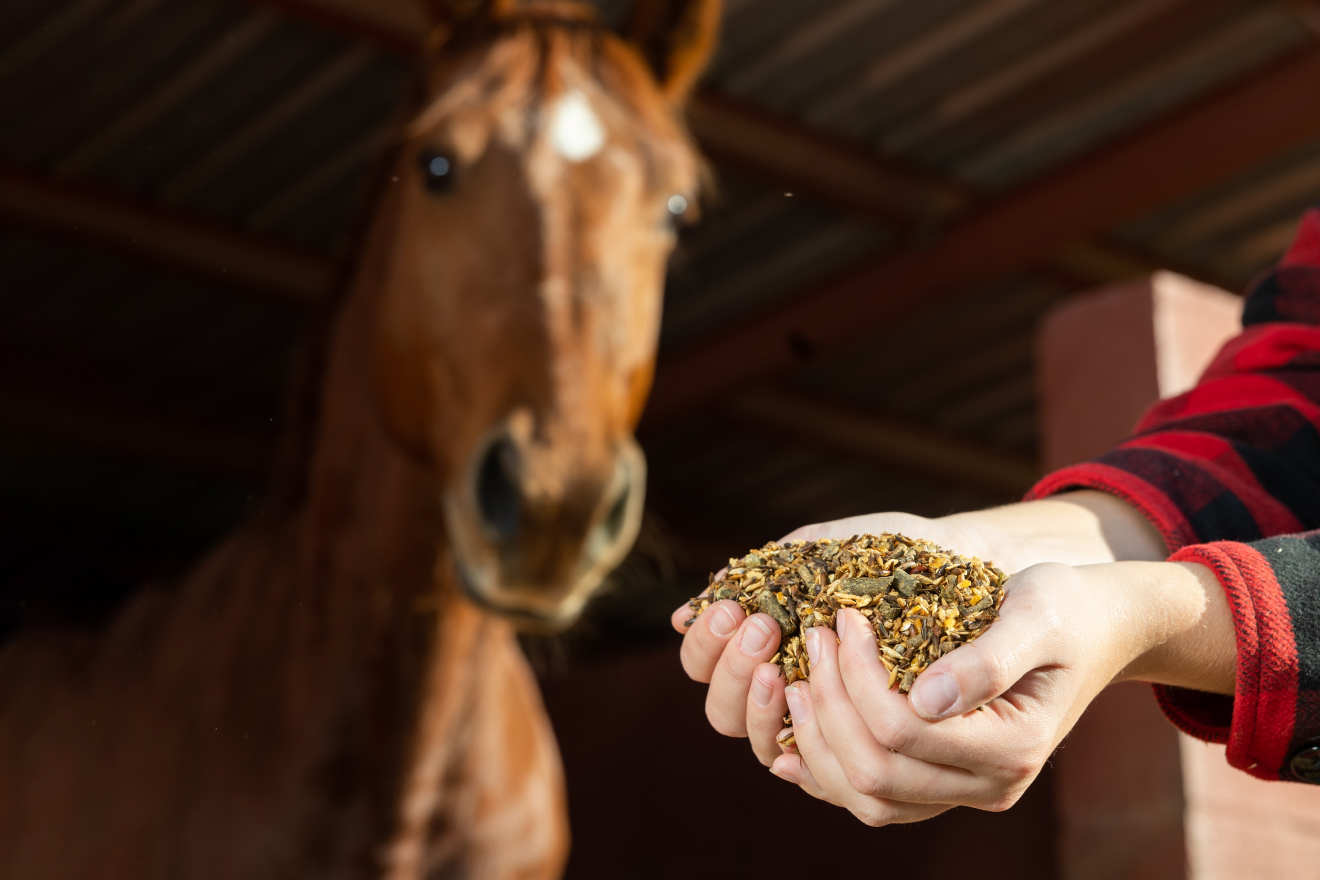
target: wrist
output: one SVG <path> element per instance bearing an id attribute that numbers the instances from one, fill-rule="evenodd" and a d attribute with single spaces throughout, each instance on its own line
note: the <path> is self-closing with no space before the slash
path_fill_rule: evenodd
<path id="1" fill-rule="evenodd" d="M 1119 498 L 1093 490 L 1082 490 L 1039 500 L 1023 502 L 978 512 L 952 515 L 941 521 L 969 535 L 968 551 L 995 560 L 1000 567 L 1011 573 L 1041 562 L 1052 561 L 1077 566 L 1127 560 L 1162 560 L 1168 554 L 1163 539 L 1153 525 L 1136 509 Z"/>
<path id="2" fill-rule="evenodd" d="M 1233 693 L 1236 655 L 1236 637 L 1227 601 L 1219 581 L 1208 567 L 1195 563 L 1137 562 L 1107 566 L 1106 577 L 1118 587 L 1115 601 L 1129 600 L 1126 613 L 1121 613 L 1116 624 L 1134 635 L 1128 652 L 1131 658 L 1113 680 L 1138 680 L 1227 694 Z"/>

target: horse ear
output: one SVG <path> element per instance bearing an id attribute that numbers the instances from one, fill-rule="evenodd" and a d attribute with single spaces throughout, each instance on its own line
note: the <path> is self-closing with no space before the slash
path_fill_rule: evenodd
<path id="1" fill-rule="evenodd" d="M 637 47 L 654 72 L 666 96 L 676 103 L 685 98 L 706 66 L 716 46 L 722 10 L 723 0 L 635 0 L 624 35 Z"/>

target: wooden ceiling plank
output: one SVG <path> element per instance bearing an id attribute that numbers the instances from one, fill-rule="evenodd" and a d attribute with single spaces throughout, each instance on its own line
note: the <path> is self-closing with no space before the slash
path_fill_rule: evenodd
<path id="1" fill-rule="evenodd" d="M 74 150 L 55 165 L 55 173 L 59 176 L 71 176 L 85 173 L 115 148 L 142 131 L 183 101 L 198 88 L 240 57 L 249 49 L 273 30 L 278 21 L 276 14 L 268 10 L 260 10 L 251 14 L 221 35 L 209 49 L 194 59 L 182 70 L 171 76 L 168 81 L 124 113 L 117 116 L 100 130 L 87 138 Z"/>
<path id="2" fill-rule="evenodd" d="M 40 24 L 7 50 L 0 58 L 0 83 L 21 72 L 52 49 L 106 6 L 109 0 L 83 0 L 58 11 L 47 21 Z"/>
<path id="3" fill-rule="evenodd" d="M 1277 260 L 1282 257 L 1295 236 L 1300 216 L 1294 216 L 1271 224 L 1255 232 L 1233 246 L 1231 250 L 1215 259 L 1214 266 L 1220 272 L 1226 275 L 1247 275 L 1261 266 Z"/>
<path id="4" fill-rule="evenodd" d="M 248 227 L 258 231 L 269 231 L 343 178 L 354 165 L 366 161 L 383 150 L 394 134 L 389 129 L 372 131 L 332 153 L 287 186 L 273 193 L 267 201 L 254 210 L 248 220 Z"/>
<path id="5" fill-rule="evenodd" d="M 783 291 L 785 278 L 802 277 L 812 264 L 833 263 L 840 253 L 856 253 L 866 232 L 846 220 L 837 220 L 799 236 L 768 253 L 702 283 L 696 290 L 686 291 L 679 301 L 668 307 L 663 330 L 666 340 L 689 340 L 703 334 L 707 328 L 722 323 L 720 316 L 745 311 L 745 303 L 760 303 L 776 285 Z"/>
<path id="6" fill-rule="evenodd" d="M 961 356 L 933 366 L 903 383 L 903 392 L 907 399 L 920 399 L 947 401 L 958 397 L 968 385 L 985 381 L 986 377 L 1031 373 L 1034 354 L 1035 327 L 1032 327 L 992 339 Z"/>
<path id="7" fill-rule="evenodd" d="M 267 137 L 366 67 L 375 53 L 367 45 L 357 45 L 349 48 L 290 93 L 216 145 L 192 164 L 182 169 L 161 188 L 160 199 L 164 204 L 179 204 L 214 180 L 216 175 L 233 165 L 249 153 Z"/>
<path id="8" fill-rule="evenodd" d="M 420 0 L 247 0 L 255 5 L 273 7 L 288 14 L 367 41 L 402 54 L 413 54 L 423 45 L 431 29 L 425 3 Z"/>
<path id="9" fill-rule="evenodd" d="M 98 453 L 150 462 L 171 464 L 188 469 L 260 481 L 272 465 L 276 446 L 273 438 L 235 434 L 154 417 L 96 408 L 46 395 L 4 388 L 0 393 L 0 429 Z"/>
<path id="10" fill-rule="evenodd" d="M 779 192 L 767 193 L 743 204 L 727 208 L 719 204 L 721 196 L 717 185 L 710 199 L 714 204 L 704 216 L 700 222 L 681 236 L 675 256 L 678 263 L 688 265 L 710 257 L 723 248 L 731 246 L 763 226 L 773 223 L 790 211 L 794 202 Z"/>
<path id="11" fill-rule="evenodd" d="M 1314 198 L 1320 191 L 1320 156 L 1311 156 L 1299 164 L 1291 165 L 1262 180 L 1253 181 L 1250 185 L 1222 199 L 1216 200 L 1207 208 L 1197 211 L 1161 235 L 1155 244 L 1158 249 L 1178 250 L 1194 246 L 1203 241 L 1221 235 L 1261 217 L 1269 216 L 1278 210 L 1278 205 L 1294 202 L 1300 197 Z"/>
<path id="12" fill-rule="evenodd" d="M 962 211 L 972 200 L 966 187 L 892 164 L 870 151 L 736 101 L 709 93 L 699 93 L 688 102 L 687 114 L 691 130 L 703 151 L 719 164 L 771 183 L 786 190 L 865 217 L 909 225 L 944 220 Z"/>
<path id="13" fill-rule="evenodd" d="M 1163 54 L 1152 63 L 1143 65 L 1085 95 L 1076 96 L 1052 112 L 1042 114 L 995 145 L 993 149 L 978 153 L 958 169 L 960 175 L 972 179 L 983 179 L 1002 175 L 1004 168 L 1022 162 L 1024 156 L 1038 152 L 1042 145 L 1060 140 L 1090 120 L 1116 116 L 1120 107 L 1138 105 L 1164 82 L 1188 78 L 1199 71 L 1223 66 L 1224 59 L 1239 55 L 1249 55 L 1252 47 L 1265 41 L 1277 30 L 1282 14 L 1272 6 L 1264 6 L 1221 26 L 1199 40 Z"/>
<path id="14" fill-rule="evenodd" d="M 1031 405 L 1035 398 L 1035 378 L 1033 370 L 1025 370 L 988 385 L 971 393 L 953 395 L 946 401 L 940 422 L 963 435 L 970 435 L 987 423 L 993 422 Z"/>
<path id="15" fill-rule="evenodd" d="M 851 85 L 840 89 L 829 99 L 816 103 L 809 112 L 811 120 L 827 124 L 837 124 L 862 101 L 956 50 L 1016 16 L 1043 2 L 1043 0 L 982 0 L 961 13 L 940 22 L 928 31 L 897 47 L 851 78 Z"/>
<path id="16" fill-rule="evenodd" d="M 840 350 L 864 340 L 873 321 L 924 307 L 974 285 L 1037 266 L 1066 245 L 1191 194 L 1320 133 L 1320 105 L 1312 99 L 1320 90 L 1320 49 L 1308 46 L 1222 91 L 1170 115 L 987 206 L 956 225 L 934 246 L 887 257 L 818 288 L 795 301 L 662 360 L 647 419 L 659 423 L 716 400 L 736 389 L 790 370 L 800 362 L 792 340 L 804 339 L 818 351 Z"/>
<path id="17" fill-rule="evenodd" d="M 724 87 L 735 93 L 744 93 L 756 87 L 791 63 L 798 61 L 819 50 L 846 31 L 895 4 L 898 0 L 850 0 L 822 10 L 802 25 L 790 29 L 776 44 L 758 53 L 758 57 L 737 67 L 723 82 Z"/>
<path id="18" fill-rule="evenodd" d="M 1036 464 L 1027 458 L 995 450 L 897 419 L 871 415 L 805 395 L 780 390 L 760 389 L 737 396 L 726 412 L 778 431 L 793 434 L 815 445 L 821 445 L 957 483 L 977 485 L 1018 496 L 1033 484 L 1039 475 Z"/>
<path id="19" fill-rule="evenodd" d="M 334 262 L 320 255 L 142 205 L 82 187 L 34 178 L 16 171 L 0 169 L 0 218 L 22 227 L 32 227 L 109 247 L 136 257 L 235 286 L 254 288 L 300 305 L 312 302 L 328 291 L 337 273 Z"/>
<path id="20" fill-rule="evenodd" d="M 971 200 L 965 187 L 891 164 L 870 151 L 729 98 L 705 91 L 694 96 L 688 104 L 689 125 L 699 144 L 710 157 L 736 171 L 771 182 L 780 187 L 863 216 L 907 224 L 944 219 L 962 210 Z M 401 34 L 392 22 L 399 18 L 381 14 L 378 7 L 363 0 L 250 0 L 315 17 L 359 38 L 377 39 L 384 30 Z M 426 33 L 422 29 L 407 36 L 415 51 Z"/>
<path id="21" fill-rule="evenodd" d="M 886 134 L 883 139 L 887 149 L 901 151 L 947 127 L 961 121 L 982 109 L 1010 96 L 1019 90 L 1107 44 L 1168 9 L 1186 4 L 1188 0 L 1139 0 L 1115 10 L 1100 19 L 1083 23 L 1071 33 L 985 77 L 979 78 L 942 99 L 929 114 Z"/>

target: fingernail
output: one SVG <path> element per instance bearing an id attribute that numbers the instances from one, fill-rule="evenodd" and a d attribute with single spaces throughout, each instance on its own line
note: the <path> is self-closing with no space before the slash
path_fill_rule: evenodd
<path id="1" fill-rule="evenodd" d="M 770 684 L 766 683 L 763 679 L 764 669 L 758 669 L 753 676 L 751 688 L 751 695 L 753 700 L 759 707 L 764 708 L 769 706 L 773 698 L 773 689 Z"/>
<path id="2" fill-rule="evenodd" d="M 764 622 L 756 617 L 751 617 L 744 628 L 739 645 L 740 649 L 746 654 L 754 656 L 760 654 L 769 644 L 772 634 Z"/>
<path id="3" fill-rule="evenodd" d="M 798 684 L 793 684 L 786 687 L 785 694 L 790 709 L 790 713 L 796 713 L 800 709 L 802 698 Z"/>
<path id="4" fill-rule="evenodd" d="M 911 701 L 918 714 L 929 720 L 939 720 L 959 699 L 959 691 L 956 679 L 952 675 L 945 673 L 935 673 L 920 677 L 911 692 Z"/>
<path id="5" fill-rule="evenodd" d="M 723 637 L 729 635 L 735 630 L 738 624 L 729 610 L 723 606 L 716 606 L 713 610 L 713 614 L 710 625 L 710 629 L 716 636 Z"/>
<path id="6" fill-rule="evenodd" d="M 843 638 L 847 616 L 849 616 L 842 610 L 835 616 L 835 629 L 836 635 L 840 640 Z"/>
<path id="7" fill-rule="evenodd" d="M 806 646 L 810 663 L 814 666 L 817 662 L 819 649 L 819 637 L 817 628 L 813 627 L 807 629 L 805 638 Z"/>

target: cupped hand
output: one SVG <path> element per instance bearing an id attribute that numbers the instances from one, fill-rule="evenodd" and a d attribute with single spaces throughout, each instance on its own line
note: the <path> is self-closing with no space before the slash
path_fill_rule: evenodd
<path id="1" fill-rule="evenodd" d="M 709 683 L 705 710 L 712 726 L 723 735 L 750 738 L 753 750 L 762 763 L 769 767 L 782 752 L 776 742 L 787 707 L 784 695 L 784 682 L 778 667 L 767 662 L 777 652 L 781 633 L 774 619 L 762 613 L 747 617 L 736 602 L 727 599 L 713 604 L 689 625 L 693 613 L 686 604 L 675 610 L 670 619 L 675 629 L 685 635 L 680 654 L 684 670 L 692 680 Z M 903 513 L 881 513 L 802 527 L 781 539 L 781 543 L 792 540 L 844 539 L 856 534 L 901 533 L 930 540 L 945 547 L 962 548 L 972 540 L 971 532 L 960 524 L 949 523 L 952 518 L 930 519 Z"/>
<path id="2" fill-rule="evenodd" d="M 1134 676 L 1232 693 L 1233 635 L 1221 588 L 1203 566 L 1167 563 L 1119 563 L 1078 568 L 1046 563 L 1021 572 L 1008 582 L 999 620 L 978 639 L 943 656 L 919 677 L 909 697 L 888 688 L 889 673 L 878 660 L 870 622 L 853 610 L 842 610 L 836 619 L 837 633 L 819 628 L 807 631 L 805 642 L 811 659 L 811 681 L 795 683 L 784 692 L 794 723 L 795 750 L 776 757 L 771 770 L 817 797 L 846 808 L 867 824 L 879 825 L 923 819 L 956 805 L 1003 811 L 1017 801 L 1090 701 L 1110 682 Z"/>
<path id="3" fill-rule="evenodd" d="M 1143 515 L 1116 498 L 1092 491 L 1080 491 L 1059 497 L 933 519 L 898 512 L 871 514 L 801 527 L 780 540 L 844 539 L 853 535 L 892 532 L 928 540 L 965 556 L 978 556 L 1011 573 L 1048 560 L 1079 565 L 1126 559 L 1162 559 L 1166 553 L 1163 541 Z M 706 709 L 713 726 L 725 735 L 750 737 L 754 752 L 768 767 L 781 752 L 774 739 L 787 706 L 777 668 L 763 663 L 774 655 L 779 639 L 777 624 L 765 615 L 753 615 L 759 624 L 745 623 L 743 611 L 732 601 L 717 603 L 688 628 L 692 613 L 686 604 L 675 610 L 670 620 L 676 630 L 685 634 L 681 659 L 689 677 L 709 684 Z M 767 644 L 744 630 L 749 626 L 769 628 L 773 636 Z"/>

